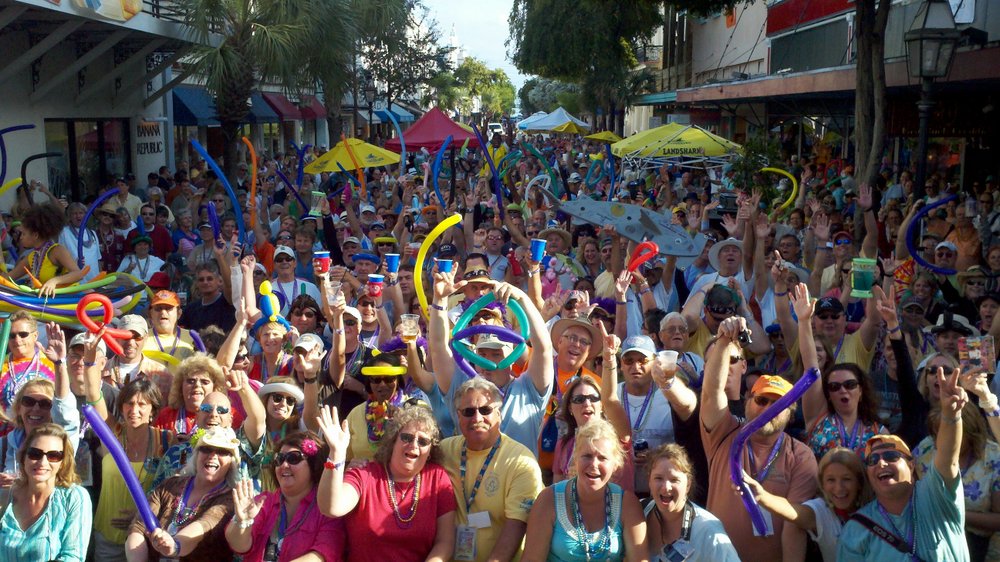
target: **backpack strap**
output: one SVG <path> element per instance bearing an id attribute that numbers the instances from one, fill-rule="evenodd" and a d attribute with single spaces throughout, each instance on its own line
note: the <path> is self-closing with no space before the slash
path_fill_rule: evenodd
<path id="1" fill-rule="evenodd" d="M 898 551 L 909 556 L 911 555 L 910 548 L 902 538 L 884 528 L 874 521 L 866 516 L 856 512 L 849 518 L 859 523 L 874 535 L 888 544 Z M 914 555 L 915 560 L 920 560 L 920 559 Z"/>

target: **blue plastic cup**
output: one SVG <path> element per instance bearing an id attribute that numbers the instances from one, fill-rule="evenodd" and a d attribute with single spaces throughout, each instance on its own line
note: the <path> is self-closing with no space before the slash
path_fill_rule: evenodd
<path id="1" fill-rule="evenodd" d="M 535 262 L 541 262 L 545 254 L 545 251 L 547 240 L 539 239 L 532 239 L 530 247 L 531 260 Z"/>
<path id="2" fill-rule="evenodd" d="M 400 260 L 400 254 L 386 254 L 385 257 L 387 273 L 397 273 L 398 271 Z"/>
<path id="3" fill-rule="evenodd" d="M 453 260 L 447 259 L 437 259 L 436 261 L 439 273 L 447 273 L 452 271 L 453 265 Z"/>

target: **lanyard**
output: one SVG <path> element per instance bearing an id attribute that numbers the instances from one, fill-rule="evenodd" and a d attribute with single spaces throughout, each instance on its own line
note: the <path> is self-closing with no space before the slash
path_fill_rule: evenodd
<path id="1" fill-rule="evenodd" d="M 844 334 L 840 339 L 836 347 L 833 358 L 835 363 L 837 362 L 837 358 L 839 355 L 846 336 L 846 334 Z"/>
<path id="2" fill-rule="evenodd" d="M 180 337 L 180 328 L 175 328 L 174 338 L 174 342 L 172 347 L 169 353 L 169 355 L 173 356 L 178 344 Z M 162 345 L 157 333 L 154 328 L 154 339 L 160 351 L 163 352 L 165 351 Z"/>
<path id="3" fill-rule="evenodd" d="M 466 499 L 466 513 L 468 514 L 471 509 L 485 473 L 501 443 L 502 437 L 498 437 L 487 456 L 477 476 L 470 494 Z M 460 474 L 463 484 L 463 494 L 465 488 L 467 464 L 467 443 L 463 443 L 460 465 Z"/>
<path id="4" fill-rule="evenodd" d="M 849 441 L 847 436 L 846 427 L 841 417 L 835 413 L 832 420 L 839 431 L 841 445 L 849 449 L 855 449 L 855 445 L 857 440 L 860 428 L 860 419 L 856 419 Z"/>
<path id="5" fill-rule="evenodd" d="M 751 443 L 747 441 L 747 451 L 749 458 L 752 471 L 752 475 L 758 482 L 763 483 L 766 479 L 780 452 L 786 434 L 782 433 L 769 454 L 763 467 L 758 473 Z"/>
<path id="6" fill-rule="evenodd" d="M 260 356 L 261 360 L 261 382 L 266 383 L 269 378 L 269 374 L 268 361 L 262 352 Z M 284 361 L 284 352 L 283 350 L 279 352 L 276 364 L 275 376 L 280 376 Z"/>
<path id="7" fill-rule="evenodd" d="M 193 489 L 195 477 L 191 476 L 186 486 L 182 497 L 179 501 L 172 520 L 172 526 L 177 529 L 189 522 L 192 517 L 185 517 L 184 515 L 190 495 Z M 211 497 L 225 486 L 227 486 L 225 481 L 214 487 L 202 496 L 196 505 L 192 510 L 192 515 L 197 512 L 204 500 Z"/>
<path id="8" fill-rule="evenodd" d="M 910 557 L 913 562 L 919 562 L 920 558 L 916 554 L 916 536 L 915 532 L 916 522 L 916 514 L 915 501 L 916 489 L 914 488 L 913 492 L 906 508 L 910 510 L 911 519 L 911 523 L 905 535 L 905 542 L 910 548 Z M 888 523 L 892 530 L 900 539 L 904 539 L 904 534 L 899 531 L 889 514 L 885 509 L 880 502 L 876 502 L 878 510 L 882 516 Z"/>
<path id="9" fill-rule="evenodd" d="M 629 403 L 629 395 L 626 388 L 623 386 L 622 391 L 625 404 L 625 410 L 628 422 L 634 432 L 638 432 L 644 424 L 648 406 L 654 393 L 654 385 L 650 384 L 650 387 L 644 399 L 635 423 L 632 422 L 631 411 L 631 407 Z"/>
<path id="10" fill-rule="evenodd" d="M 183 404 L 179 409 L 177 415 L 177 419 L 174 424 L 176 433 L 181 435 L 185 435 L 189 433 L 189 429 L 187 421 L 186 410 Z"/>

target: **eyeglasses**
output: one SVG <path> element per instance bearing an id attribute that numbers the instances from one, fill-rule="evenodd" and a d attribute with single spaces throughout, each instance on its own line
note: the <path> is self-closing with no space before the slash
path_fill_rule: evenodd
<path id="1" fill-rule="evenodd" d="M 851 379 L 846 381 L 840 382 L 827 382 L 826 387 L 827 391 L 831 393 L 836 392 L 843 388 L 850 391 L 859 388 L 859 381 L 856 379 Z"/>
<path id="2" fill-rule="evenodd" d="M 745 360 L 745 357 L 741 356 L 731 356 L 730 359 L 730 365 L 734 365 L 740 362 L 741 361 Z"/>
<path id="3" fill-rule="evenodd" d="M 230 408 L 220 405 L 214 406 L 214 411 L 220 415 L 224 415 L 230 412 Z M 199 407 L 199 411 L 210 414 L 213 412 L 213 406 L 210 404 L 203 404 Z"/>
<path id="4" fill-rule="evenodd" d="M 981 280 L 970 280 L 966 282 L 967 285 L 974 286 L 985 286 L 985 282 Z"/>
<path id="5" fill-rule="evenodd" d="M 584 347 L 589 347 L 592 343 L 592 341 L 586 338 L 582 338 L 575 335 L 563 335 L 562 338 L 568 341 L 572 344 L 578 344 Z"/>
<path id="6" fill-rule="evenodd" d="M 571 399 L 571 403 L 579 405 L 589 401 L 589 402 L 594 403 L 600 402 L 601 398 L 599 395 L 593 394 L 580 394 L 572 397 Z"/>
<path id="7" fill-rule="evenodd" d="M 274 257 L 274 262 L 277 263 L 284 263 L 291 262 L 295 261 L 294 258 L 287 256 L 283 255 L 283 256 L 275 258 Z"/>
<path id="8" fill-rule="evenodd" d="M 834 241 L 834 243 L 839 246 L 842 245 L 848 245 L 852 243 L 851 239 L 847 238 L 840 238 Z"/>
<path id="9" fill-rule="evenodd" d="M 291 466 L 299 465 L 306 457 L 301 451 L 290 451 L 286 453 L 279 453 L 275 454 L 273 462 L 276 467 L 286 463 Z"/>
<path id="10" fill-rule="evenodd" d="M 12 340 L 18 338 L 23 339 L 27 339 L 31 335 L 35 334 L 37 332 L 27 331 L 23 331 L 19 332 L 11 332 L 8 338 Z"/>
<path id="11" fill-rule="evenodd" d="M 62 462 L 64 458 L 64 452 L 55 450 L 49 451 L 44 451 L 34 447 L 29 447 L 26 452 L 26 457 L 31 460 L 38 461 L 44 457 L 51 463 Z"/>
<path id="12" fill-rule="evenodd" d="M 463 276 L 463 280 L 467 280 L 479 277 L 489 277 L 489 272 L 484 269 L 477 269 L 466 272 Z"/>
<path id="13" fill-rule="evenodd" d="M 276 404 L 280 404 L 283 402 L 289 406 L 293 406 L 296 404 L 296 400 L 294 397 L 281 395 L 281 394 L 274 393 L 270 395 L 271 401 Z"/>
<path id="14" fill-rule="evenodd" d="M 475 416 L 477 411 L 481 416 L 488 416 L 494 412 L 495 408 L 491 405 L 485 405 L 478 407 L 470 407 L 459 409 L 458 412 L 464 417 L 470 418 Z"/>
<path id="15" fill-rule="evenodd" d="M 214 454 L 221 457 L 233 455 L 231 450 L 207 446 L 203 446 L 198 448 L 198 452 L 206 455 L 210 455 Z"/>
<path id="16" fill-rule="evenodd" d="M 901 459 L 911 460 L 911 457 L 897 450 L 890 450 L 879 453 L 874 452 L 867 456 L 865 460 L 867 466 L 876 466 L 880 461 L 884 460 L 887 464 L 891 464 Z"/>
<path id="17" fill-rule="evenodd" d="M 278 237 L 277 236 L 277 240 L 292 240 L 292 238 L 291 236 L 283 235 Z"/>
<path id="18" fill-rule="evenodd" d="M 424 437 L 419 437 L 411 433 L 404 433 L 402 432 L 398 434 L 401 441 L 407 444 L 411 444 L 415 441 L 420 448 L 424 448 L 429 446 L 432 444 L 432 440 L 428 438 Z"/>
<path id="19" fill-rule="evenodd" d="M 765 396 L 758 395 L 753 397 L 755 404 L 760 407 L 765 407 L 769 406 L 777 400 L 775 399 L 769 398 Z"/>
<path id="20" fill-rule="evenodd" d="M 21 405 L 29 409 L 38 406 L 44 410 L 51 410 L 53 404 L 52 400 L 45 398 L 41 399 L 37 399 L 30 396 L 22 396 L 20 400 Z"/>
<path id="21" fill-rule="evenodd" d="M 821 320 L 835 320 L 840 319 L 842 315 L 840 314 L 822 314 L 816 316 Z"/>

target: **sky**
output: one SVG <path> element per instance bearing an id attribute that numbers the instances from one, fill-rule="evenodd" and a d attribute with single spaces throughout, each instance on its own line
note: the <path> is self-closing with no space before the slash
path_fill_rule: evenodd
<path id="1" fill-rule="evenodd" d="M 508 18 L 513 0 L 470 1 L 460 0 L 424 0 L 431 17 L 437 21 L 443 44 L 447 44 L 453 25 L 460 45 L 465 48 L 467 56 L 472 56 L 482 61 L 490 68 L 500 68 L 506 72 L 517 91 L 527 79 L 506 59 L 506 48 L 504 44 L 508 37 Z"/>

